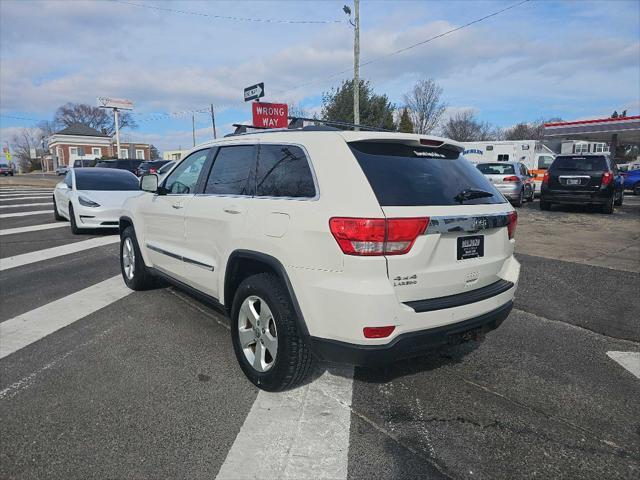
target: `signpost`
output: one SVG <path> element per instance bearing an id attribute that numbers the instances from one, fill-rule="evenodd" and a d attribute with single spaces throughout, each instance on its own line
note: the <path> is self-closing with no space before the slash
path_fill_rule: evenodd
<path id="1" fill-rule="evenodd" d="M 288 122 L 288 108 L 287 104 L 282 104 L 258 102 L 252 103 L 253 125 L 257 127 L 268 128 L 287 128 Z"/>
<path id="2" fill-rule="evenodd" d="M 244 89 L 244 101 L 256 100 L 265 96 L 264 89 L 264 84 L 263 82 L 253 85 Z"/>
<path id="3" fill-rule="evenodd" d="M 116 140 L 117 147 L 116 158 L 120 158 L 120 148 L 119 127 L 119 123 L 118 110 L 133 110 L 133 104 L 130 100 L 106 97 L 97 97 L 97 106 L 103 108 L 109 108 L 113 109 L 114 117 Z"/>

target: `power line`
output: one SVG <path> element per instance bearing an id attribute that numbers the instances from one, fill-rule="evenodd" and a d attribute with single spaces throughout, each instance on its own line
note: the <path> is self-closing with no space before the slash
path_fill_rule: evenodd
<path id="1" fill-rule="evenodd" d="M 22 117 L 10 115 L 0 114 L 0 117 L 13 119 L 30 121 L 39 122 L 41 121 L 41 119 L 37 119 L 31 118 Z"/>
<path id="2" fill-rule="evenodd" d="M 136 3 L 123 0 L 112 0 L 114 2 L 138 7 L 173 13 L 206 17 L 223 20 L 227 20 L 249 22 L 272 23 L 283 24 L 329 24 L 342 23 L 342 20 L 293 20 L 279 19 L 257 18 L 217 15 L 200 12 L 180 10 L 150 5 Z"/>
<path id="3" fill-rule="evenodd" d="M 366 61 L 360 64 L 360 68 L 364 67 L 379 61 L 399 54 L 430 42 L 488 19 L 515 8 L 531 1 L 532 0 L 524 0 L 520 2 L 509 6 L 455 28 L 408 46 Z M 349 68 L 335 73 L 327 77 L 310 81 L 285 90 L 277 91 L 274 93 L 287 93 L 294 90 L 320 82 L 326 81 L 342 75 L 351 71 L 351 69 Z"/>

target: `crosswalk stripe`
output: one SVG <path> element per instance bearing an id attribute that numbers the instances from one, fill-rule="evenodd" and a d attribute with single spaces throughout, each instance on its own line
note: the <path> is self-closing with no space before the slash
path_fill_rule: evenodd
<path id="1" fill-rule="evenodd" d="M 0 271 L 6 270 L 22 266 L 36 262 L 47 260 L 61 256 L 70 254 L 85 250 L 119 242 L 120 239 L 118 235 L 109 235 L 107 236 L 94 238 L 87 240 L 27 253 L 10 257 L 0 259 Z"/>
<path id="2" fill-rule="evenodd" d="M 326 371 L 321 377 L 306 385 L 290 391 L 279 393 L 260 391 L 217 476 L 216 480 L 268 478 L 289 479 L 347 479 L 353 372 L 352 367 L 340 367 L 341 371 L 333 370 L 337 375 Z M 269 448 L 255 448 L 266 444 Z"/>
<path id="3" fill-rule="evenodd" d="M 118 275 L 45 305 L 8 320 L 0 324 L 0 358 L 3 358 L 57 331 L 126 296 L 132 292 L 123 282 L 122 277 Z"/>
<path id="4" fill-rule="evenodd" d="M 50 229 L 64 227 L 68 227 L 68 223 L 62 222 L 58 222 L 54 223 L 51 223 L 21 227 L 0 230 L 0 236 L 7 235 L 23 233 Z"/>
<path id="5" fill-rule="evenodd" d="M 49 213 L 49 214 L 53 212 L 53 210 L 38 210 L 36 211 L 14 212 L 15 213 L 0 214 L 0 218 L 6 218 L 17 217 L 33 215 L 45 214 Z"/>
<path id="6" fill-rule="evenodd" d="M 0 199 L 9 199 L 15 197 L 27 196 L 32 197 L 34 196 L 48 194 L 46 193 L 52 194 L 52 192 L 19 192 L 21 193 L 4 194 L 0 194 Z"/>
<path id="7" fill-rule="evenodd" d="M 636 377 L 640 379 L 640 352 L 607 351 L 607 355 L 616 362 L 631 373 Z"/>
<path id="8" fill-rule="evenodd" d="M 43 199 L 47 199 L 45 198 L 51 199 L 53 195 L 39 195 L 37 196 L 13 197 L 14 198 L 4 198 L 0 197 L 0 201 L 15 201 L 28 200 Z"/>
<path id="9" fill-rule="evenodd" d="M 18 204 L 4 205 L 0 205 L 0 208 L 10 208 L 23 207 L 38 206 L 51 205 L 51 202 L 43 202 L 41 203 L 34 203 Z"/>

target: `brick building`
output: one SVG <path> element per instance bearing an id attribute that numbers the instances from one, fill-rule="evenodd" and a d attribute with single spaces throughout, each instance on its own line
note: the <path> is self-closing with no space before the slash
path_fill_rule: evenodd
<path id="1" fill-rule="evenodd" d="M 88 126 L 81 124 L 74 124 L 48 137 L 48 147 L 55 165 L 72 166 L 75 160 L 87 160 L 100 159 L 104 157 L 111 158 L 116 157 L 116 150 L 115 139 Z M 132 158 L 150 160 L 150 145 L 139 143 L 120 143 L 120 158 Z"/>

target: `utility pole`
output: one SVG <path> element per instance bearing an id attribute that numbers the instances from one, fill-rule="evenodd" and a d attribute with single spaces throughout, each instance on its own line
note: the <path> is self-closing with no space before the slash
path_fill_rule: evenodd
<path id="1" fill-rule="evenodd" d="M 354 119 L 353 123 L 356 125 L 360 125 L 359 98 L 359 67 L 360 45 L 359 37 L 360 35 L 359 0 L 354 0 L 354 21 L 351 20 L 351 16 L 352 12 L 350 6 L 344 5 L 343 9 L 344 13 L 349 16 L 349 22 L 354 28 L 354 66 L 353 89 L 353 115 Z M 358 131 L 359 127 L 355 126 L 354 130 Z"/>
<path id="2" fill-rule="evenodd" d="M 211 115 L 213 134 L 213 138 L 216 139 L 217 137 L 216 131 L 215 120 L 213 104 L 211 104 Z"/>
<path id="3" fill-rule="evenodd" d="M 354 28 L 354 87 L 354 124 L 359 125 L 360 123 L 359 100 L 359 67 L 360 45 L 360 39 L 359 41 L 360 32 L 359 0 L 354 0 L 354 17 L 355 21 Z M 359 127 L 355 127 L 355 131 L 359 131 Z"/>
<path id="4" fill-rule="evenodd" d="M 117 149 L 116 158 L 119 159 L 120 157 L 120 146 L 119 125 L 119 120 L 118 109 L 114 107 L 114 119 L 115 125 L 116 141 Z"/>
<path id="5" fill-rule="evenodd" d="M 196 143 L 195 140 L 195 115 L 192 115 L 192 127 L 193 143 L 194 148 Z"/>

